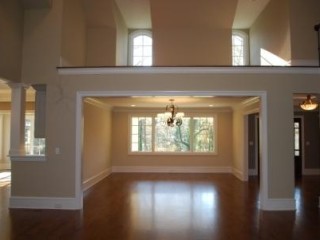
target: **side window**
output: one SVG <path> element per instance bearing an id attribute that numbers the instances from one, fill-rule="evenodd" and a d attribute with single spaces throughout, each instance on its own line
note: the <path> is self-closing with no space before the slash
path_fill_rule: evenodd
<path id="1" fill-rule="evenodd" d="M 235 66 L 239 66 L 248 65 L 249 63 L 249 55 L 248 50 L 249 52 L 248 40 L 248 36 L 245 32 L 241 31 L 235 30 L 232 33 L 232 65 Z"/>
<path id="2" fill-rule="evenodd" d="M 132 32 L 129 36 L 129 65 L 134 66 L 152 66 L 152 35 L 150 31 L 144 30 L 139 30 Z"/>

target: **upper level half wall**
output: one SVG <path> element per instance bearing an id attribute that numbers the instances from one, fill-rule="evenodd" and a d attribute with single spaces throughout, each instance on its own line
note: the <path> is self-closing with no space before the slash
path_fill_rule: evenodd
<path id="1" fill-rule="evenodd" d="M 207 0 L 201 1 L 173 1 L 165 0 L 163 1 L 151 0 L 151 8 L 154 51 L 154 65 L 161 66 L 212 65 L 231 65 L 231 40 L 233 19 L 237 5 L 237 0 L 223 1 L 224 0 L 211 1 Z"/>
<path id="2" fill-rule="evenodd" d="M 12 0 L 8 1 L 1 1 L 0 4 L 0 53 L 0 78 L 4 78 L 13 81 L 20 81 L 21 79 L 22 48 L 23 22 L 23 10 L 20 1 L 16 0 Z"/>
<path id="3" fill-rule="evenodd" d="M 288 0 L 271 0 L 264 10 L 256 20 L 250 29 L 250 53 L 251 65 L 283 65 L 283 62 L 289 62 L 291 59 L 290 29 L 289 14 L 289 9 Z M 284 60 L 279 62 L 274 62 L 270 56 L 276 56 Z"/>

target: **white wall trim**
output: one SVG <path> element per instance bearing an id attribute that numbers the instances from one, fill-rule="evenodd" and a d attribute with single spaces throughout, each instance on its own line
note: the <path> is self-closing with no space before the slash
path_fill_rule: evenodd
<path id="1" fill-rule="evenodd" d="M 171 166 L 113 166 L 112 168 L 112 172 L 118 173 L 122 172 L 123 173 L 231 173 L 232 171 L 231 167 L 219 167 L 193 166 L 187 167 L 175 166 L 169 167 Z"/>
<path id="2" fill-rule="evenodd" d="M 291 198 L 287 199 L 266 199 L 266 200 L 262 202 L 260 200 L 259 204 L 259 208 L 262 210 L 269 211 L 292 211 L 296 210 L 296 204 L 295 199 Z"/>
<path id="3" fill-rule="evenodd" d="M 303 169 L 303 175 L 320 175 L 320 169 L 319 168 L 315 169 L 305 169 L 307 168 Z"/>
<path id="4" fill-rule="evenodd" d="M 153 67 L 147 66 L 143 67 L 139 66 L 129 67 L 83 67 L 79 68 L 75 67 L 58 67 L 57 70 L 59 75 L 90 75 L 94 74 L 98 75 L 115 74 L 320 74 L 320 68 L 316 67 L 285 67 L 281 66 L 279 67 L 275 66 L 243 67 L 238 66 L 236 67 L 170 67 Z"/>
<path id="5" fill-rule="evenodd" d="M 232 170 L 232 174 L 237 178 L 242 181 L 247 181 L 247 179 L 245 177 L 243 172 L 238 169 L 234 168 Z"/>
<path id="6" fill-rule="evenodd" d="M 249 176 L 257 176 L 258 174 L 258 173 L 257 169 L 249 169 L 249 173 L 248 171 Z"/>
<path id="7" fill-rule="evenodd" d="M 26 197 L 12 196 L 11 198 L 10 196 L 9 208 L 13 208 L 34 209 L 61 209 L 68 210 L 81 209 L 82 207 L 81 205 L 80 207 L 76 198 L 68 198 L 46 197 Z"/>
<path id="8" fill-rule="evenodd" d="M 42 162 L 46 161 L 46 156 L 44 155 L 11 155 L 9 156 L 11 161 L 14 162 L 19 162 L 17 161 L 26 162 Z"/>
<path id="9" fill-rule="evenodd" d="M 107 104 L 106 103 L 94 98 L 88 97 L 84 99 L 84 103 L 85 102 L 94 106 L 100 108 L 107 110 L 111 110 L 113 108 Z"/>
<path id="10" fill-rule="evenodd" d="M 83 183 L 82 188 L 84 192 L 105 178 L 109 176 L 112 172 L 111 168 L 108 168 L 97 174 L 83 181 Z"/>
<path id="11" fill-rule="evenodd" d="M 83 131 L 82 133 L 83 125 L 83 100 L 85 97 L 104 96 L 149 96 L 153 95 L 170 96 L 206 96 L 210 95 L 215 96 L 261 96 L 261 118 L 262 124 L 260 124 L 261 132 L 260 141 L 264 148 L 261 152 L 261 166 L 262 164 L 260 180 L 260 199 L 268 199 L 268 176 L 267 161 L 268 157 L 267 148 L 268 150 L 267 137 L 267 96 L 265 91 L 77 91 L 76 110 L 76 116 L 75 120 L 76 130 L 75 137 L 76 145 L 75 176 L 75 193 L 77 204 L 82 206 L 83 202 L 82 177 L 82 147 Z M 140 170 L 135 168 L 135 171 L 160 171 L 173 172 L 173 170 L 177 171 L 202 172 L 225 172 L 232 173 L 232 167 L 222 168 L 207 168 L 201 169 L 192 167 L 182 169 L 180 166 L 176 169 L 169 167 L 166 169 L 154 169 L 140 168 Z M 133 168 L 130 169 L 118 166 L 114 166 L 111 172 L 130 171 L 134 170 Z M 180 68 L 180 70 L 186 70 L 189 68 Z M 320 69 L 318 69 L 318 70 L 320 74 Z M 141 69 L 139 68 L 133 68 L 136 69 Z M 144 68 L 148 67 L 141 67 Z"/>

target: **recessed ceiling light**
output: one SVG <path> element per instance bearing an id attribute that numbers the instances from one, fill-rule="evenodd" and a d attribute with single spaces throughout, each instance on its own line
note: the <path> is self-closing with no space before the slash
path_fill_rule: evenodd
<path id="1" fill-rule="evenodd" d="M 131 105 L 131 107 L 135 107 L 137 105 Z"/>
<path id="2" fill-rule="evenodd" d="M 209 107 L 213 107 L 213 105 L 209 105 Z"/>

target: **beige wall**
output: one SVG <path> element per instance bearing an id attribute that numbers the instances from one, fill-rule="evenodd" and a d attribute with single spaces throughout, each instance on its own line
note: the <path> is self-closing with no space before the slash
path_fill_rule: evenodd
<path id="1" fill-rule="evenodd" d="M 61 56 L 61 66 L 85 66 L 86 52 L 86 21 L 83 8 L 82 1 L 80 0 L 64 0 L 63 11 L 62 35 Z"/>
<path id="2" fill-rule="evenodd" d="M 101 174 L 107 171 L 111 171 L 111 144 L 112 140 L 111 135 L 111 110 L 90 102 L 84 100 L 83 107 L 83 119 L 84 123 L 83 134 L 83 147 L 82 178 L 83 182 L 86 182 L 91 179 L 96 178 Z"/>
<path id="3" fill-rule="evenodd" d="M 271 183 L 266 187 L 273 198 L 292 198 L 293 184 L 293 151 L 292 126 L 287 124 L 293 119 L 292 98 L 292 93 L 301 92 L 320 92 L 318 81 L 319 74 L 298 74 L 286 73 L 278 74 L 264 73 L 258 74 L 240 73 L 236 74 L 230 73 L 184 74 L 182 69 L 180 73 L 132 73 L 116 74 L 110 73 L 104 74 L 76 75 L 60 75 L 59 80 L 64 91 L 64 96 L 53 87 L 49 86 L 47 92 L 49 101 L 48 105 L 49 111 L 47 117 L 47 150 L 48 158 L 45 163 L 27 163 L 15 162 L 16 176 L 14 177 L 13 196 L 36 196 L 45 194 L 49 196 L 74 196 L 75 186 L 75 168 L 76 98 L 76 91 L 109 91 L 113 94 L 117 91 L 134 91 L 148 95 L 156 90 L 170 93 L 173 89 L 183 94 L 184 91 L 245 91 L 265 91 L 267 96 L 267 118 L 265 134 L 267 131 L 268 161 L 264 167 L 267 171 L 265 176 Z M 61 155 L 55 155 L 54 150 L 58 145 L 61 150 Z M 53 180 L 59 173 L 60 182 Z M 140 164 L 147 164 L 141 160 Z M 128 164 L 124 162 L 120 164 Z"/>
<path id="4" fill-rule="evenodd" d="M 292 59 L 293 65 L 314 65 L 318 66 L 318 54 L 317 50 L 318 46 L 317 41 L 317 33 L 314 29 L 314 25 L 319 24 L 320 22 L 320 0 L 308 0 L 306 5 L 306 1 L 292 0 L 290 3 L 290 17 L 291 33 L 291 37 Z"/>
<path id="5" fill-rule="evenodd" d="M 22 78 L 24 82 L 33 83 L 47 83 L 47 137 L 46 141 L 47 149 L 46 162 L 28 162 L 18 161 L 12 163 L 13 172 L 11 196 L 50 197 L 75 197 L 76 161 L 76 150 L 77 96 L 77 91 L 108 91 L 114 93 L 118 91 L 131 91 L 147 95 L 159 91 L 169 94 L 176 91 L 182 94 L 190 94 L 185 91 L 209 91 L 236 92 L 261 91 L 265 92 L 267 108 L 264 114 L 266 119 L 264 132 L 267 141 L 264 145 L 268 147 L 267 160 L 264 167 L 268 186 L 262 185 L 261 188 L 267 188 L 269 196 L 276 199 L 293 197 L 293 152 L 292 125 L 287 124 L 292 120 L 293 115 L 292 106 L 292 93 L 311 92 L 320 93 L 319 80 L 319 71 L 315 70 L 313 74 L 304 73 L 305 69 L 298 73 L 293 72 L 276 74 L 274 69 L 269 72 L 253 73 L 245 72 L 239 73 L 215 71 L 185 74 L 186 69 L 180 69 L 177 73 L 169 71 L 160 73 L 152 69 L 148 72 L 127 72 L 122 74 L 111 72 L 88 75 L 84 74 L 58 75 L 55 67 L 59 65 L 61 45 L 61 33 L 63 5 L 62 0 L 55 0 L 51 9 L 34 9 L 25 11 Z M 101 49 L 102 57 L 111 49 L 115 49 L 116 34 L 114 24 L 103 29 L 111 29 L 102 33 L 102 38 L 91 43 L 104 42 L 104 37 L 113 36 L 109 49 Z M 166 24 L 158 24 L 160 31 L 164 28 Z M 189 35 L 197 26 L 191 25 Z M 181 64 L 187 64 L 186 60 L 180 58 Z M 281 48 L 277 44 L 279 53 L 284 54 Z M 55 153 L 56 148 L 60 148 L 60 154 Z M 179 26 L 180 32 L 188 31 Z M 285 38 L 280 32 L 282 44 Z M 167 19 L 160 16 L 152 19 Z M 219 28 L 228 30 L 227 26 Z M 273 27 L 279 25 L 277 21 Z M 110 55 L 115 55 L 115 50 Z M 174 43 L 178 46 L 178 40 Z M 225 53 L 229 53 L 226 48 Z M 172 64 L 168 58 L 168 63 Z"/>
<path id="6" fill-rule="evenodd" d="M 22 82 L 29 83 L 49 83 L 55 80 L 56 76 L 56 68 L 60 63 L 61 39 L 62 14 L 63 6 L 63 0 L 56 0 L 52 2 L 52 9 L 26 9 L 24 13 L 24 23 L 23 46 L 22 80 Z"/>
<path id="7" fill-rule="evenodd" d="M 86 66 L 115 66 L 116 60 L 116 29 L 112 27 L 92 27 L 87 29 L 87 53 Z"/>
<path id="8" fill-rule="evenodd" d="M 232 65 L 231 54 L 231 32 L 237 1 L 207 1 L 193 1 L 189 0 L 185 1 L 161 1 L 151 0 L 151 7 L 152 26 L 153 36 L 154 65 L 159 66 L 214 65 Z"/>
<path id="9" fill-rule="evenodd" d="M 114 15 L 114 4 L 113 0 L 95 0 L 97 1 L 84 0 L 84 7 L 87 25 L 87 48 L 86 57 L 87 55 L 86 64 L 88 66 L 115 66 L 116 64 L 117 33 L 117 29 L 116 22 Z"/>
<path id="10" fill-rule="evenodd" d="M 127 57 L 128 53 L 128 29 L 124 20 L 116 4 L 113 5 L 113 6 L 116 25 L 117 38 L 116 39 L 116 65 L 119 66 L 124 66 L 128 65 L 128 61 Z"/>
<path id="11" fill-rule="evenodd" d="M 11 118 L 10 117 L 10 113 L 7 111 L 1 112 L 1 107 L 0 109 L 0 163 L 8 163 L 10 162 L 10 158 L 8 157 L 10 146 L 10 127 L 11 121 L 10 123 Z"/>
<path id="12" fill-rule="evenodd" d="M 9 80 L 18 82 L 21 81 L 22 48 L 23 24 L 23 10 L 20 1 L 16 0 L 12 0 L 8 1 L 0 1 L 0 44 L 0 78 L 4 78 Z"/>
<path id="13" fill-rule="evenodd" d="M 213 29 L 200 27 L 190 28 L 192 27 L 176 28 L 172 28 L 168 27 L 164 28 L 157 28 L 153 27 L 153 49 L 154 53 L 153 60 L 154 61 L 153 65 L 158 66 L 203 66 L 207 65 L 211 66 L 218 65 L 232 65 L 231 50 L 231 36 L 232 32 L 231 29 Z"/>
<path id="14" fill-rule="evenodd" d="M 154 155 L 142 154 L 129 154 L 129 129 L 129 118 L 130 114 L 135 114 L 144 113 L 146 112 L 138 112 L 114 111 L 113 113 L 112 154 L 112 163 L 113 167 L 142 167 L 146 166 L 157 167 L 207 167 L 211 168 L 218 167 L 225 167 L 227 168 L 232 166 L 232 145 L 231 141 L 232 137 L 232 113 L 230 109 L 225 109 L 225 111 L 214 110 L 207 114 L 217 115 L 217 136 L 218 142 L 217 146 L 218 150 L 218 155 L 179 155 L 175 154 L 171 155 L 152 154 Z M 188 114 L 188 110 L 184 110 L 185 114 Z"/>
<path id="15" fill-rule="evenodd" d="M 251 65 L 261 65 L 261 57 L 260 50 L 264 49 L 281 58 L 287 61 L 291 60 L 290 30 L 289 13 L 289 6 L 288 0 L 271 0 L 265 9 L 260 15 L 250 29 L 250 53 Z"/>

